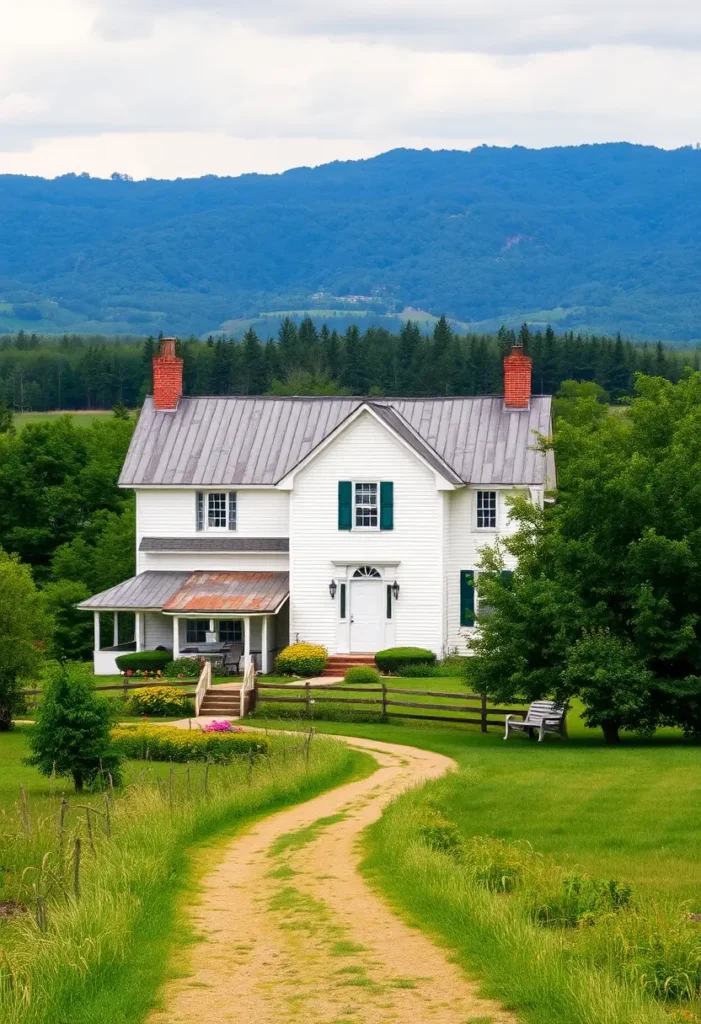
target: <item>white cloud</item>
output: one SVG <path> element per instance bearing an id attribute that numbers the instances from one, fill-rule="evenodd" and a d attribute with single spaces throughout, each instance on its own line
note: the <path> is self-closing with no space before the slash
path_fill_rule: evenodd
<path id="1" fill-rule="evenodd" d="M 537 146 L 620 139 L 674 146 L 697 141 L 701 109 L 701 11 L 686 0 L 673 0 L 663 9 L 647 0 L 589 0 L 432 0 L 349 0 L 336 6 L 312 0 L 269 0 L 263 5 L 240 0 L 26 0 L 4 22 L 4 59 L 0 66 L 0 170 L 50 174 L 73 170 L 104 174 L 115 169 L 143 177 L 267 170 L 373 154 L 399 144 L 462 148 L 478 142 Z"/>

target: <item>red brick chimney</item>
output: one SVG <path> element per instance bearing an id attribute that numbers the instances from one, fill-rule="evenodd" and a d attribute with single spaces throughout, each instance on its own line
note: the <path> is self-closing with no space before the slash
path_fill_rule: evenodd
<path id="1" fill-rule="evenodd" d="M 532 363 L 531 358 L 525 355 L 521 345 L 515 344 L 510 355 L 504 357 L 504 404 L 506 409 L 527 409 L 530 403 L 531 393 Z"/>
<path id="2" fill-rule="evenodd" d="M 179 399 L 182 395 L 183 367 L 183 360 L 176 356 L 175 349 L 176 340 L 172 338 L 161 338 L 159 354 L 153 360 L 153 393 L 154 407 L 158 410 L 174 410 L 177 406 Z"/>

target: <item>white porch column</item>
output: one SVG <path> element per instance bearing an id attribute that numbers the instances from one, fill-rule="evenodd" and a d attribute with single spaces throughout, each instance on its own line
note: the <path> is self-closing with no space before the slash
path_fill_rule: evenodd
<path id="1" fill-rule="evenodd" d="M 98 652 L 101 648 L 100 627 L 100 614 L 97 610 L 94 613 L 94 650 Z"/>
<path id="2" fill-rule="evenodd" d="M 246 617 L 244 620 L 244 655 L 243 659 L 244 663 L 244 671 L 249 667 L 251 660 L 251 631 L 250 618 Z"/>
<path id="3" fill-rule="evenodd" d="M 268 665 L 268 631 L 269 617 L 264 615 L 262 622 L 261 649 L 261 671 L 263 674 L 267 674 L 269 670 Z"/>
<path id="4" fill-rule="evenodd" d="M 113 614 L 113 646 L 117 647 L 119 644 L 119 614 L 116 610 Z"/>
<path id="5" fill-rule="evenodd" d="M 135 612 L 135 629 L 136 651 L 138 652 L 143 649 L 143 613 L 139 612 Z"/>
<path id="6" fill-rule="evenodd" d="M 174 615 L 173 620 L 173 661 L 177 660 L 180 656 L 179 639 L 179 617 Z"/>

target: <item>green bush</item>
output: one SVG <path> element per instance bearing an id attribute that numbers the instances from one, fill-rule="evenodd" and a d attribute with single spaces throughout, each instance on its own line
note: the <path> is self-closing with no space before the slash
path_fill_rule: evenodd
<path id="1" fill-rule="evenodd" d="M 464 851 L 464 842 L 458 826 L 446 818 L 438 811 L 426 806 L 418 829 L 419 834 L 424 843 L 432 849 L 444 852 L 458 859 L 462 859 Z"/>
<path id="2" fill-rule="evenodd" d="M 328 655 L 327 650 L 322 646 L 304 642 L 288 646 L 278 655 L 275 666 L 276 672 L 281 675 L 294 675 L 308 677 L 320 675 L 326 667 Z"/>
<path id="3" fill-rule="evenodd" d="M 158 717 L 182 716 L 190 715 L 193 710 L 193 699 L 184 691 L 173 686 L 166 685 L 150 687 L 133 691 L 128 703 L 129 713 L 134 716 L 143 714 Z"/>
<path id="4" fill-rule="evenodd" d="M 205 733 L 197 729 L 187 730 L 157 725 L 126 724 L 115 727 L 112 732 L 113 746 L 124 756 L 134 760 L 143 759 L 178 762 L 207 761 L 218 764 L 226 764 L 238 757 L 254 755 L 268 755 L 270 747 L 267 739 L 248 733 Z"/>
<path id="5" fill-rule="evenodd" d="M 344 677 L 345 682 L 353 684 L 381 685 L 381 678 L 379 673 L 376 669 L 369 666 L 358 665 L 348 668 Z"/>
<path id="6" fill-rule="evenodd" d="M 409 665 L 433 665 L 436 660 L 436 655 L 427 649 L 405 647 L 407 648 L 392 648 L 379 652 L 375 656 L 376 663 L 381 671 L 399 674 L 399 670 Z"/>
<path id="7" fill-rule="evenodd" d="M 198 659 L 192 658 L 180 658 L 174 661 L 171 661 L 165 666 L 164 673 L 168 679 L 175 679 L 179 678 L 190 679 L 198 679 L 201 671 L 201 663 Z"/>
<path id="8" fill-rule="evenodd" d="M 172 663 L 172 652 L 166 651 L 143 651 L 121 655 L 115 659 L 117 666 L 121 672 L 149 671 L 150 672 L 163 671 L 169 663 Z"/>
<path id="9" fill-rule="evenodd" d="M 631 908 L 633 904 L 633 892 L 631 886 L 614 879 L 606 880 L 594 879 L 578 874 L 564 876 L 558 889 L 548 894 L 546 898 L 541 897 L 533 908 L 533 916 L 539 923 L 561 927 L 573 927 L 585 923 L 593 923 L 602 916 Z"/>

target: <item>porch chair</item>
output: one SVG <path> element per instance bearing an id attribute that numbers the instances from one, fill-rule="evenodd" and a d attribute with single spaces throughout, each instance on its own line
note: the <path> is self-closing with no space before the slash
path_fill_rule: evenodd
<path id="1" fill-rule="evenodd" d="M 223 657 L 222 661 L 224 669 L 234 674 L 239 674 L 239 667 L 241 659 L 243 655 L 243 644 L 237 643 L 232 643 L 223 648 Z"/>
<path id="2" fill-rule="evenodd" d="M 505 719 L 505 733 L 504 740 L 508 740 L 511 731 L 526 732 L 531 740 L 536 730 L 538 731 L 538 741 L 543 742 L 546 732 L 558 733 L 562 738 L 567 738 L 566 725 L 566 709 L 552 701 L 536 701 L 530 706 L 525 719 L 521 720 L 512 715 L 507 715 Z"/>

